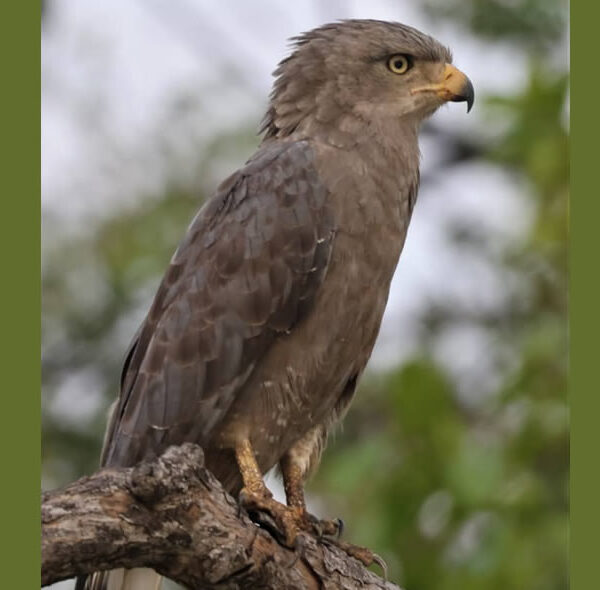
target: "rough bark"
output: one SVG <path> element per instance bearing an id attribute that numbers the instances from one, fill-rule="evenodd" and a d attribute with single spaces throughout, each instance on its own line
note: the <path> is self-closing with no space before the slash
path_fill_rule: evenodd
<path id="1" fill-rule="evenodd" d="M 296 553 L 283 547 L 266 531 L 256 526 L 204 467 L 202 450 L 194 445 L 186 444 L 180 447 L 172 447 L 158 460 L 127 469 L 104 469 L 90 477 L 83 478 L 62 489 L 45 493 L 42 502 L 42 586 L 81 574 L 121 567 L 149 567 L 189 588 L 231 590 L 243 588 L 305 590 L 329 589 L 398 590 L 397 586 L 381 579 L 336 547 L 320 543 L 307 535 L 302 536 L 302 549 Z"/>

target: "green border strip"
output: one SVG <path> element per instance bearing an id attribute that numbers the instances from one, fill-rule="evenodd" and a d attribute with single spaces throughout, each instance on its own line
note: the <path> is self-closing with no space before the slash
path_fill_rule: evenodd
<path id="1" fill-rule="evenodd" d="M 0 20 L 3 29 L 0 35 L 1 85 L 0 126 L 4 149 L 3 153 L 0 225 L 0 286 L 2 319 L 0 337 L 0 356 L 2 368 L 0 436 L 2 486 L 2 575 L 1 588 L 27 589 L 39 587 L 40 491 L 40 5 L 36 2 L 4 3 Z"/>
<path id="2" fill-rule="evenodd" d="M 600 124 L 598 120 L 598 90 L 596 86 L 598 27 L 600 11 L 595 3 L 574 2 L 571 7 L 571 49 L 572 95 L 571 187 L 572 191 L 570 225 L 570 371 L 571 439 L 571 531 L 570 539 L 571 585 L 572 590 L 584 590 L 598 586 L 600 555 L 600 462 L 600 353 L 600 271 L 600 193 L 598 186 Z"/>

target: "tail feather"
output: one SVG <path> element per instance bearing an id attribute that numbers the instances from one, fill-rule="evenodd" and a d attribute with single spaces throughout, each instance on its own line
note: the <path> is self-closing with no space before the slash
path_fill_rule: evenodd
<path id="1" fill-rule="evenodd" d="M 161 586 L 162 577 L 153 570 L 148 568 L 122 569 L 123 568 L 104 572 L 98 572 L 89 576 L 78 578 L 76 586 L 76 590 L 160 590 Z"/>

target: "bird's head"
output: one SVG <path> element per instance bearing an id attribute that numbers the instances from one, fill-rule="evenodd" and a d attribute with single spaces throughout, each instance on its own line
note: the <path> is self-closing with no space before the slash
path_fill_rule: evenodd
<path id="1" fill-rule="evenodd" d="M 431 37 L 403 24 L 370 20 L 347 20 L 323 26 L 294 38 L 294 52 L 281 62 L 274 73 L 276 77 L 267 114 L 263 123 L 264 137 L 285 137 L 298 132 L 309 136 L 333 126 L 342 145 L 345 127 L 351 127 L 358 119 L 367 125 L 384 126 L 400 119 L 418 124 L 447 101 L 465 101 L 470 111 L 474 97 L 473 87 L 469 79 L 453 65 L 450 51 Z"/>

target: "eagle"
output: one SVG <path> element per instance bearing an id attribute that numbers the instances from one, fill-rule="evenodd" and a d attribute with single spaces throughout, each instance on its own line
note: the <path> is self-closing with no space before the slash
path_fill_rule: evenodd
<path id="1" fill-rule="evenodd" d="M 319 521 L 306 511 L 303 485 L 318 463 L 332 427 L 344 416 L 374 347 L 387 301 L 391 281 L 404 244 L 419 186 L 418 130 L 422 122 L 447 101 L 473 103 L 474 93 L 470 80 L 452 64 L 452 53 L 432 37 L 404 24 L 372 20 L 347 20 L 327 24 L 293 38 L 293 50 L 277 67 L 269 105 L 260 129 L 262 143 L 244 166 L 225 180 L 197 213 L 172 258 L 147 315 L 132 342 L 122 370 L 120 394 L 109 421 L 101 461 L 102 466 L 127 467 L 155 457 L 171 446 L 193 441 L 204 448 L 206 464 L 228 492 L 238 497 L 243 507 L 270 515 L 284 544 L 292 548 L 300 531 L 336 532 L 337 521 Z M 78 589 L 137 590 L 159 588 L 160 578 L 150 569 L 98 573 L 78 581 Z M 275 501 L 262 476 L 276 465 L 281 470 L 287 505 Z"/>

